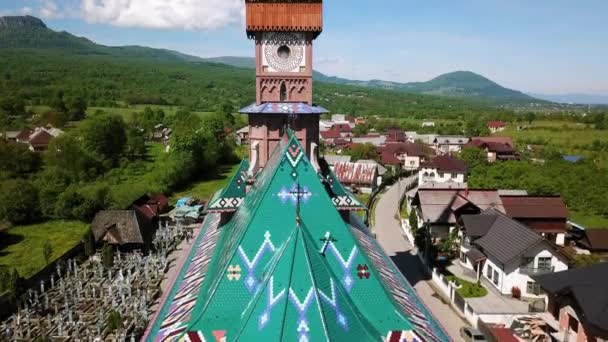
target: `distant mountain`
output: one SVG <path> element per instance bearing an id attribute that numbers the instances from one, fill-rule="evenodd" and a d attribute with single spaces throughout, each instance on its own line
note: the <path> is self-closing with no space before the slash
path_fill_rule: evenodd
<path id="1" fill-rule="evenodd" d="M 161 61 L 203 62 L 219 63 L 241 68 L 255 68 L 255 58 L 247 57 L 236 57 L 228 56 L 204 59 L 199 57 L 183 54 L 175 51 L 137 46 L 131 46 L 111 47 L 97 44 L 85 38 L 75 36 L 67 32 L 59 32 L 49 29 L 42 20 L 31 16 L 15 16 L 11 17 L 0 17 L 0 48 L 33 48 L 54 49 L 59 51 L 85 55 L 105 55 L 117 57 L 132 57 L 149 58 Z M 314 75 L 315 81 L 322 82 L 409 92 L 414 93 L 472 99 L 496 105 L 515 104 L 524 104 L 536 102 L 544 102 L 518 91 L 505 88 L 484 77 L 469 71 L 458 71 L 439 76 L 427 82 L 402 83 L 377 80 L 361 81 L 329 76 L 315 71 Z"/>
<path id="2" fill-rule="evenodd" d="M 503 104 L 504 103 L 520 103 L 545 102 L 518 91 L 505 88 L 490 80 L 482 76 L 469 71 L 457 71 L 450 73 L 441 75 L 427 82 L 422 82 L 402 83 L 379 80 L 362 81 L 330 76 L 318 72 L 314 72 L 315 80 L 321 82 L 340 84 L 386 89 L 441 96 L 471 98 Z M 255 59 L 248 57 L 233 57 L 226 56 L 206 59 L 208 61 L 225 64 L 237 67 L 250 68 L 255 68 Z"/>
<path id="3" fill-rule="evenodd" d="M 540 94 L 529 94 L 532 96 L 541 99 L 553 102 L 560 103 L 569 104 L 596 105 L 608 105 L 608 95 L 581 94 L 560 94 L 556 95 Z"/>
<path id="4" fill-rule="evenodd" d="M 195 56 L 192 56 L 169 50 L 148 48 L 149 47 L 133 46 L 109 47 L 95 43 L 85 38 L 75 36 L 65 31 L 61 32 L 54 31 L 48 28 L 41 19 L 30 16 L 9 16 L 5 17 L 0 17 L 0 48 L 38 48 L 66 50 L 73 53 L 82 54 L 93 54 L 129 57 L 137 57 L 150 58 L 167 61 L 179 61 L 194 62 L 203 61 L 203 59 Z"/>

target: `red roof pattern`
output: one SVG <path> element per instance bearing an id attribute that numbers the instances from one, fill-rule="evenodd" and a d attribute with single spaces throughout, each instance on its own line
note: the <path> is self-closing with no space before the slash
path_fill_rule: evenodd
<path id="1" fill-rule="evenodd" d="M 567 219 L 569 213 L 567 208 L 561 197 L 558 196 L 550 197 L 519 196 L 500 196 L 506 212 L 509 217 L 517 219 L 535 218 L 546 218 Z"/>
<path id="2" fill-rule="evenodd" d="M 22 130 L 17 134 L 16 139 L 18 141 L 23 141 L 21 142 L 28 141 L 33 132 L 33 131 L 29 129 L 26 129 Z"/>
<path id="3" fill-rule="evenodd" d="M 339 123 L 337 124 L 333 124 L 330 130 L 331 131 L 336 131 L 340 133 L 348 133 L 352 132 L 352 130 L 349 124 L 343 123 Z"/>
<path id="4" fill-rule="evenodd" d="M 32 147 L 37 148 L 47 148 L 50 142 L 54 137 L 51 134 L 44 130 L 39 130 L 35 132 L 29 137 L 29 142 Z"/>
<path id="5" fill-rule="evenodd" d="M 502 128 L 506 127 L 506 123 L 502 121 L 496 120 L 498 121 L 490 121 L 487 123 L 487 127 L 492 128 Z"/>
<path id="6" fill-rule="evenodd" d="M 324 139 L 336 139 L 341 137 L 341 135 L 339 131 L 331 130 L 327 130 L 329 131 L 324 131 L 320 132 L 321 138 Z"/>
<path id="7" fill-rule="evenodd" d="M 159 215 L 164 213 L 168 211 L 168 205 L 169 201 L 167 197 L 161 194 L 155 194 L 149 196 L 145 195 L 138 199 L 133 203 L 133 209 L 145 217 L 146 219 L 151 220 L 155 218 Z"/>
<path id="8" fill-rule="evenodd" d="M 465 162 L 457 158 L 450 155 L 441 155 L 443 156 L 438 156 L 432 159 L 430 162 L 426 163 L 425 167 L 430 168 L 436 169 L 442 172 L 448 172 L 467 173 L 468 168 Z"/>
<path id="9" fill-rule="evenodd" d="M 342 183 L 350 184 L 373 185 L 376 179 L 377 173 L 377 165 L 373 164 L 360 163 L 344 162 L 339 162 L 334 165 L 334 173 Z"/>
<path id="10" fill-rule="evenodd" d="M 487 149 L 491 152 L 508 154 L 516 152 L 514 144 L 512 138 L 508 137 L 473 137 L 468 145 L 473 146 L 480 148 Z"/>
<path id="11" fill-rule="evenodd" d="M 586 247 L 594 251 L 608 251 L 608 230 L 604 229 L 587 229 L 585 232 L 586 236 L 585 241 L 588 246 Z"/>
<path id="12" fill-rule="evenodd" d="M 423 157 L 425 156 L 423 146 L 417 144 L 409 143 L 396 143 L 390 142 L 383 146 L 378 148 L 383 164 L 394 165 L 400 164 L 403 162 L 396 157 L 399 155 L 406 155 L 412 157 L 412 156 Z"/>

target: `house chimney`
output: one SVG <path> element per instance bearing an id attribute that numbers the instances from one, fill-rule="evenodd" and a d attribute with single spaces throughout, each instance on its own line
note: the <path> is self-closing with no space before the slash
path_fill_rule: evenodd
<path id="1" fill-rule="evenodd" d="M 251 146 L 251 157 L 249 169 L 248 168 L 247 174 L 250 179 L 255 177 L 257 174 L 259 170 L 259 142 L 255 141 Z"/>

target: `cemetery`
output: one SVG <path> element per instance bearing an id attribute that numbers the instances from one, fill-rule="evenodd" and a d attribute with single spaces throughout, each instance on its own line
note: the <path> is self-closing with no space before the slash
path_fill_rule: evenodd
<path id="1" fill-rule="evenodd" d="M 160 224 L 153 238 L 151 251 L 147 256 L 138 250 L 124 252 L 107 245 L 82 262 L 72 258 L 63 263 L 57 263 L 55 271 L 45 280 L 41 280 L 39 286 L 25 290 L 19 298 L 18 310 L 0 325 L 0 340 L 21 341 L 134 341 L 139 340 L 145 329 L 152 314 L 150 308 L 161 293 L 161 281 L 171 262 L 171 254 L 184 239 L 189 239 L 193 233 L 192 227 L 184 225 L 180 220 L 176 222 Z"/>

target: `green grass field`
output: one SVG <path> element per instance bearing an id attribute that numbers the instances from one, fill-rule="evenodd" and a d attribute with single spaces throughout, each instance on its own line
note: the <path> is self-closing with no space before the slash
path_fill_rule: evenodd
<path id="1" fill-rule="evenodd" d="M 154 110 L 159 109 L 163 110 L 167 116 L 171 116 L 181 109 L 181 107 L 175 106 L 146 105 L 133 105 L 126 108 L 100 107 L 89 107 L 87 110 L 87 115 L 91 115 L 98 111 L 101 111 L 112 114 L 122 115 L 126 122 L 130 121 L 134 113 L 139 112 L 143 112 L 146 107 L 149 107 Z M 193 112 L 201 117 L 210 114 L 210 112 Z"/>
<path id="2" fill-rule="evenodd" d="M 170 203 L 175 203 L 179 198 L 186 197 L 191 197 L 200 199 L 205 201 L 211 198 L 212 195 L 218 190 L 224 187 L 238 168 L 238 164 L 231 166 L 224 166 L 220 175 L 215 179 L 202 181 L 193 183 L 188 187 L 179 191 L 174 193 L 170 198 Z"/>
<path id="3" fill-rule="evenodd" d="M 608 229 L 608 218 L 602 216 L 580 212 L 570 212 L 570 220 L 587 228 L 594 229 Z"/>
<path id="4" fill-rule="evenodd" d="M 36 273 L 46 266 L 46 262 L 43 253 L 43 247 L 47 239 L 53 247 L 51 261 L 56 259 L 75 246 L 83 237 L 89 228 L 89 224 L 76 221 L 49 221 L 44 223 L 25 226 L 17 226 L 0 233 L 0 265 L 4 266 L 10 269 L 16 269 L 22 277 L 26 278 Z"/>

